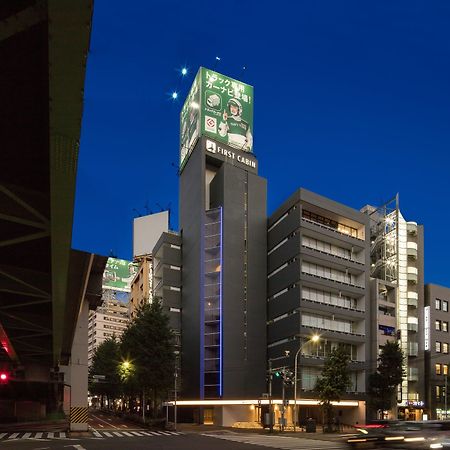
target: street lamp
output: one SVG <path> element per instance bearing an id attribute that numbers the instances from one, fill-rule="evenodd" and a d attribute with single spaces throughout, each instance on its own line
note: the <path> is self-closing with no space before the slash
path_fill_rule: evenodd
<path id="1" fill-rule="evenodd" d="M 297 415 L 297 389 L 298 367 L 298 357 L 301 351 L 305 345 L 311 342 L 318 342 L 321 336 L 317 335 L 313 335 L 310 340 L 300 345 L 295 355 L 295 360 L 294 365 L 295 363 L 294 374 L 294 422 L 293 420 L 294 428 L 294 432 L 296 431 Z"/>

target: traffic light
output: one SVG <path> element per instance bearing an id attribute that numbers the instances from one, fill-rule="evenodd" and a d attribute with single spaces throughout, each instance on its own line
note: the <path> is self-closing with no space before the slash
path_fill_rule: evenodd
<path id="1" fill-rule="evenodd" d="M 9 380 L 9 373 L 5 371 L 1 371 L 0 374 L 0 384 L 7 384 Z"/>
<path id="2" fill-rule="evenodd" d="M 278 370 L 274 372 L 275 377 L 278 378 L 282 378 L 282 372 Z"/>
<path id="3" fill-rule="evenodd" d="M 291 370 L 287 369 L 284 372 L 284 383 L 287 385 L 293 385 L 294 383 L 294 374 Z"/>

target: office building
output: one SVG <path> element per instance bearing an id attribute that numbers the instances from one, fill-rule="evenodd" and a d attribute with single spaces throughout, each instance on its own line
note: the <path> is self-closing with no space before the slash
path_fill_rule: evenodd
<path id="1" fill-rule="evenodd" d="M 350 406 L 341 408 L 342 421 L 349 423 L 364 420 L 364 400 L 366 369 L 365 362 L 370 359 L 370 341 L 372 331 L 370 327 L 369 278 L 369 221 L 367 215 L 304 189 L 299 189 L 273 213 L 268 222 L 268 263 L 267 288 L 268 324 L 267 328 L 268 358 L 273 361 L 272 367 L 289 367 L 294 371 L 295 356 L 298 351 L 298 397 L 302 399 L 300 411 L 300 421 L 308 416 L 321 417 L 316 395 L 312 391 L 320 374 L 325 359 L 335 347 L 347 348 L 351 360 L 350 366 L 352 385 L 346 398 Z M 312 341 L 312 336 L 320 336 L 317 342 Z M 283 358 L 285 351 L 289 351 L 289 358 Z"/>

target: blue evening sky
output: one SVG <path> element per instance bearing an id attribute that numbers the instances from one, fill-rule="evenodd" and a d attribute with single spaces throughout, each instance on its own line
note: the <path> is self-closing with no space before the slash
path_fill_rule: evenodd
<path id="1" fill-rule="evenodd" d="M 255 89 L 254 150 L 259 162 L 259 174 L 268 179 L 268 212 L 272 211 L 300 186 L 358 209 L 366 204 L 381 204 L 400 192 L 400 207 L 405 218 L 425 225 L 425 281 L 450 286 L 450 206 L 450 1 L 334 0 L 232 0 L 222 1 L 158 0 L 96 0 L 86 78 L 85 101 L 79 162 L 73 242 L 75 248 L 106 255 L 112 250 L 121 258 L 130 259 L 132 255 L 132 220 L 138 213 L 157 212 L 171 205 L 173 229 L 178 227 L 178 182 L 176 165 L 179 159 L 179 111 L 199 65 L 208 67 L 253 85 Z M 185 64 L 190 71 L 183 80 L 179 71 Z M 169 93 L 176 89 L 179 93 L 178 101 L 171 101 Z"/>

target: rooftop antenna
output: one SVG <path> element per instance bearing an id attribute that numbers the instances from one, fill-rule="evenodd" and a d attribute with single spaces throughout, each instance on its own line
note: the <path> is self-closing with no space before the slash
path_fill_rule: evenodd
<path id="1" fill-rule="evenodd" d="M 141 217 L 144 215 L 139 212 L 141 211 L 139 211 L 135 208 L 134 208 L 131 210 L 137 214 L 136 218 L 137 217 Z"/>

